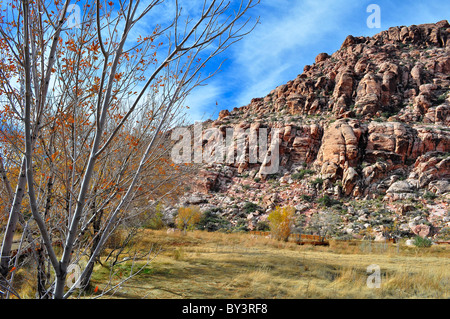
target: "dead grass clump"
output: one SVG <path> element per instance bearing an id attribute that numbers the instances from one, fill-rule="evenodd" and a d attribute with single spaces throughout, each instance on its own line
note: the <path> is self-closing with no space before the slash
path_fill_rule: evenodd
<path id="1" fill-rule="evenodd" d="M 14 277 L 14 288 L 22 299 L 31 299 L 35 298 L 36 294 L 36 284 L 35 280 L 36 276 L 36 270 L 30 270 L 22 268 L 15 272 Z"/>

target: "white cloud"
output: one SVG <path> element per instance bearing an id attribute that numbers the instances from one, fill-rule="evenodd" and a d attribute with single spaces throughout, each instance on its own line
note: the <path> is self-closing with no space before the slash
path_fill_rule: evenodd
<path id="1" fill-rule="evenodd" d="M 233 50 L 233 69 L 241 72 L 233 72 L 235 81 L 245 83 L 245 89 L 236 98 L 236 104 L 246 104 L 250 102 L 249 96 L 257 97 L 266 95 L 271 90 L 302 72 L 301 61 L 315 62 L 310 57 L 319 53 L 309 48 L 309 44 L 317 42 L 325 33 L 335 30 L 339 25 L 345 12 L 350 8 L 336 1 L 283 1 L 270 2 L 261 8 L 261 24 Z"/>
<path id="2" fill-rule="evenodd" d="M 210 117 L 215 118 L 220 110 L 225 108 L 230 109 L 248 104 L 253 97 L 263 97 L 276 87 L 293 79 L 302 72 L 304 65 L 313 63 L 316 55 L 321 52 L 334 53 L 348 34 L 369 36 L 382 31 L 378 29 L 369 29 L 366 24 L 367 15 L 366 8 L 371 2 L 370 0 L 358 1 L 345 0 L 341 1 L 329 0 L 320 1 L 310 0 L 262 0 L 260 5 L 249 12 L 249 16 L 255 17 L 260 16 L 260 23 L 253 32 L 231 47 L 222 57 L 227 59 L 220 73 L 208 81 L 209 85 L 194 90 L 188 100 L 190 118 L 195 120 Z M 391 26 L 396 25 L 431 22 L 437 22 L 436 17 L 443 14 L 436 10 L 420 10 L 421 2 L 417 1 L 392 2 L 380 0 L 376 3 L 382 7 L 382 28 L 386 29 Z M 185 1 L 185 13 L 193 13 L 201 9 L 202 0 Z M 433 8 L 443 3 L 436 0 Z M 165 17 L 167 20 L 170 9 L 168 6 Z"/>
<path id="3" fill-rule="evenodd" d="M 334 30 L 340 18 L 336 13 L 343 10 L 342 5 L 330 0 L 325 3 L 310 0 L 306 1 L 295 1 L 282 0 L 278 1 L 266 1 L 249 14 L 254 17 L 261 16 L 261 22 L 252 33 L 233 46 L 225 53 L 228 60 L 224 65 L 221 72 L 214 79 L 214 83 L 195 90 L 188 98 L 187 104 L 191 107 L 190 118 L 197 120 L 211 117 L 215 118 L 220 109 L 238 107 L 248 104 L 253 97 L 260 97 L 264 96 L 277 86 L 295 77 L 301 70 L 302 52 L 309 52 L 308 44 L 318 39 L 323 32 Z M 324 20 L 328 23 L 320 23 Z M 215 102 L 219 101 L 218 107 Z"/>

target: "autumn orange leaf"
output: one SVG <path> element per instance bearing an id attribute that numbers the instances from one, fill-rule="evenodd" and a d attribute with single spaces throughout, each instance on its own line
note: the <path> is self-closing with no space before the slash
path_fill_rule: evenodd
<path id="1" fill-rule="evenodd" d="M 97 285 L 94 290 L 94 293 L 97 293 L 99 288 L 98 287 Z"/>
<path id="2" fill-rule="evenodd" d="M 11 272 L 15 271 L 16 269 L 16 267 L 12 267 L 10 271 Z"/>

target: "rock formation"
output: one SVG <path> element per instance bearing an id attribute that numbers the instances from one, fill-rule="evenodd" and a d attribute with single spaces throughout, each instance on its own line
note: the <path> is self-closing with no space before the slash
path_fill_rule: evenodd
<path id="1" fill-rule="evenodd" d="M 374 201 L 378 200 L 391 224 L 402 224 L 403 234 L 438 234 L 440 229 L 450 226 L 449 221 L 441 218 L 430 222 L 425 215 L 439 209 L 446 209 L 449 216 L 448 203 L 450 194 L 450 25 L 446 20 L 433 24 L 393 27 L 372 37 L 347 37 L 338 51 L 330 55 L 326 53 L 318 54 L 313 65 L 305 66 L 303 72 L 293 80 L 274 89 L 265 97 L 252 99 L 248 105 L 220 112 L 218 119 L 204 125 L 218 128 L 225 138 L 226 128 L 239 128 L 268 129 L 269 135 L 278 132 L 280 139 L 278 172 L 269 176 L 260 173 L 261 159 L 257 162 L 204 164 L 191 190 L 205 198 L 205 209 L 216 208 L 228 219 L 235 222 L 244 217 L 251 229 L 267 218 L 268 212 L 276 205 L 291 205 L 296 207 L 298 215 L 311 214 L 325 208 L 318 200 L 328 195 L 339 203 L 345 219 L 352 221 L 350 233 L 354 235 L 374 226 L 379 235 L 386 230 L 386 225 L 368 221 L 373 213 L 379 213 L 380 208 L 373 208 Z M 372 212 L 357 211 L 351 203 L 356 200 L 363 202 Z M 249 216 L 243 207 L 246 201 L 260 207 Z M 417 204 L 415 208 L 402 215 L 402 208 L 408 200 Z M 416 215 L 422 216 L 421 223 L 409 224 Z M 427 203 L 427 196 L 436 200 L 435 204 Z"/>

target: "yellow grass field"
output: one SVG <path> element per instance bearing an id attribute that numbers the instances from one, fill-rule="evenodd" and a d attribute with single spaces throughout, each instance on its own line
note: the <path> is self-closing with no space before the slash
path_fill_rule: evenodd
<path id="1" fill-rule="evenodd" d="M 329 247 L 304 245 L 298 245 L 293 242 L 282 242 L 246 233 L 210 233 L 202 231 L 189 232 L 185 235 L 178 232 L 168 234 L 165 230 L 145 230 L 135 244 L 140 249 L 149 249 L 153 245 L 158 245 L 162 250 L 139 274 L 121 285 L 121 289 L 115 292 L 106 294 L 101 298 L 209 298 L 282 298 L 450 298 L 450 246 L 438 245 L 427 248 L 420 248 L 394 244 L 358 242 L 331 242 Z M 102 292 L 109 277 L 110 270 L 97 264 L 93 278 L 93 285 L 99 287 L 98 293 Z M 368 266 L 374 264 L 380 266 L 381 288 L 369 288 L 367 284 Z M 132 262 L 128 261 L 119 265 L 121 275 L 126 276 Z"/>

